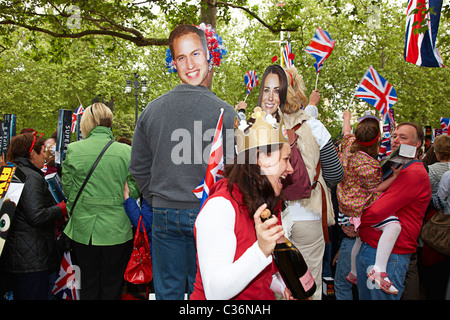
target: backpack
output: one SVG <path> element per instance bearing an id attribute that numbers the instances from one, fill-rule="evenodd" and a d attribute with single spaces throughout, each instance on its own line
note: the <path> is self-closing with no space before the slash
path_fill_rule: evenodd
<path id="1" fill-rule="evenodd" d="M 283 194 L 286 200 L 299 200 L 310 197 L 311 191 L 315 186 L 315 183 L 320 173 L 320 160 L 318 163 L 314 180 L 314 186 L 311 185 L 306 167 L 303 160 L 302 156 L 297 144 L 298 135 L 294 132 L 300 128 L 301 124 L 298 124 L 291 129 L 287 130 L 287 134 L 289 139 L 289 143 L 291 147 L 291 154 L 290 161 L 293 168 L 293 173 L 287 176 L 286 179 L 282 180 L 283 188 Z"/>

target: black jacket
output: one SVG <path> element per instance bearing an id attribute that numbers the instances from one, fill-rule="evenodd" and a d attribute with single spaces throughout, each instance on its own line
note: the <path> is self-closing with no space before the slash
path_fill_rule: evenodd
<path id="1" fill-rule="evenodd" d="M 57 270 L 59 262 L 57 257 L 55 239 L 55 222 L 63 217 L 62 210 L 55 202 L 49 190 L 42 171 L 32 164 L 29 159 L 23 158 L 19 158 L 14 161 L 17 166 L 15 176 L 19 178 L 25 184 L 15 212 L 8 234 L 0 261 L 1 270 L 14 273 L 24 273 L 42 271 L 52 271 Z"/>

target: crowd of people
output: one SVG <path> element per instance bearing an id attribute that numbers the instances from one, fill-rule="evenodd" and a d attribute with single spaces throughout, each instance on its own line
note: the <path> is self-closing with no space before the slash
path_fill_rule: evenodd
<path id="1" fill-rule="evenodd" d="M 54 157 L 55 136 L 46 141 L 33 129 L 25 130 L 11 140 L 6 160 L 16 166 L 16 176 L 24 185 L 0 260 L 0 294 L 11 291 L 14 299 L 50 299 L 63 250 L 70 249 L 81 272 L 80 296 L 82 300 L 105 300 L 120 299 L 124 289 L 124 272 L 131 253 L 134 228 L 140 216 L 150 237 L 153 274 L 152 286 L 157 300 L 203 299 L 294 299 L 274 264 L 272 253 L 277 243 L 287 237 L 301 252 L 317 285 L 313 300 L 323 299 L 322 277 L 332 275 L 335 280 L 335 298 L 339 300 L 445 299 L 448 289 L 450 258 L 420 242 L 420 232 L 426 216 L 439 210 L 449 214 L 450 138 L 447 134 L 435 138 L 433 148 L 436 158 L 422 156 L 424 133 L 420 126 L 410 121 L 398 124 L 392 134 L 391 144 L 393 153 L 403 144 L 415 147 L 415 157 L 398 167 L 389 165 L 390 175 L 377 159 L 381 140 L 380 124 L 377 116 L 360 117 L 353 133 L 350 127 L 350 111 L 344 111 L 342 148 L 338 151 L 327 129 L 318 119 L 320 95 L 316 89 L 308 97 L 303 78 L 295 67 L 285 69 L 274 64 L 267 67 L 261 79 L 257 105 L 247 118 L 247 105 L 243 100 L 234 107 L 217 97 L 211 90 L 214 68 L 218 62 L 208 49 L 208 40 L 203 29 L 190 25 L 180 25 L 171 32 L 169 39 L 171 66 L 181 79 L 181 84 L 149 103 L 137 120 L 132 142 L 115 143 L 112 130 L 113 114 L 105 104 L 95 103 L 85 109 L 81 122 L 82 140 L 69 144 L 60 173 L 67 202 L 55 203 L 47 187 L 44 175 L 55 172 Z M 205 176 L 212 135 L 223 112 L 223 177 L 213 185 L 203 206 L 193 192 Z M 266 208 L 275 216 L 263 222 L 259 216 Z M 64 228 L 57 241 L 54 233 L 58 227 Z M 42 172 L 46 159 L 48 171 Z"/>

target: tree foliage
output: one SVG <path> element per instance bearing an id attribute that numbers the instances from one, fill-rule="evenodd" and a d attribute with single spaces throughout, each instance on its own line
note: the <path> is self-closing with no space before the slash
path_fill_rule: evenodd
<path id="1" fill-rule="evenodd" d="M 150 101 L 173 88 L 179 81 L 177 75 L 168 73 L 164 63 L 167 40 L 170 30 L 181 22 L 198 24 L 203 21 L 214 23 L 229 52 L 216 70 L 212 90 L 222 99 L 233 105 L 245 98 L 244 75 L 247 70 L 255 70 L 260 78 L 274 55 L 280 57 L 280 30 L 287 38 L 289 32 L 295 58 L 294 63 L 303 76 L 309 92 L 314 89 L 316 78 L 313 58 L 304 51 L 312 38 L 316 27 L 327 30 L 337 43 L 332 54 L 325 63 L 318 78 L 318 88 L 321 94 L 320 117 L 335 137 L 339 136 L 341 125 L 340 114 L 348 105 L 365 71 L 371 65 L 396 88 L 398 100 L 394 107 L 397 121 L 415 121 L 423 125 L 439 126 L 439 116 L 450 117 L 450 93 L 449 68 L 423 68 L 405 62 L 403 58 L 406 6 L 398 2 L 359 0 L 286 0 L 282 6 L 278 1 L 250 1 L 244 0 L 222 1 L 213 0 L 125 1 L 32 1 L 0 1 L 0 118 L 6 113 L 17 113 L 19 127 L 32 127 L 45 131 L 47 137 L 56 127 L 58 109 L 74 110 L 81 102 L 86 108 L 97 95 L 114 105 L 114 134 L 131 137 L 134 125 L 134 91 L 130 94 L 124 94 L 126 80 L 134 80 L 132 73 L 136 72 L 147 81 L 148 92 L 138 92 L 138 109 L 142 109 Z M 448 5 L 444 5 L 437 45 L 447 66 L 450 60 L 450 29 Z M 249 104 L 249 111 L 255 106 L 259 88 L 255 88 L 246 100 Z M 366 109 L 375 109 L 355 98 L 355 111 L 360 114 Z M 373 7 L 378 8 L 380 13 L 374 14 Z"/>
<path id="2" fill-rule="evenodd" d="M 157 9 L 160 9 L 170 27 L 183 23 L 195 23 L 199 20 L 216 26 L 216 17 L 220 18 L 224 21 L 229 21 L 231 8 L 237 8 L 248 13 L 274 32 L 281 30 L 280 24 L 276 21 L 272 24 L 264 22 L 261 18 L 250 9 L 246 7 L 247 0 L 223 1 L 211 0 L 181 1 L 173 0 L 163 1 L 159 0 L 141 1 L 97 1 L 75 0 L 69 2 L 62 0 L 30 0 L 26 1 L 0 1 L 0 25 L 10 27 L 3 30 L 10 30 L 10 28 L 21 27 L 33 31 L 45 33 L 56 38 L 70 38 L 75 39 L 95 35 L 111 36 L 133 42 L 138 46 L 167 45 L 167 36 L 153 34 L 148 28 L 148 24 L 158 23 L 159 16 L 153 12 Z"/>

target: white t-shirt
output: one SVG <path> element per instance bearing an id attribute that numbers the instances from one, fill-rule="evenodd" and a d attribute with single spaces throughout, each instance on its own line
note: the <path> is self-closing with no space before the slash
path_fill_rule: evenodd
<path id="1" fill-rule="evenodd" d="M 236 250 L 236 237 L 234 232 L 235 222 L 235 211 L 230 201 L 222 197 L 215 197 L 207 202 L 195 222 L 196 230 L 196 238 L 198 261 L 202 277 L 202 281 L 205 295 L 207 299 L 223 300 L 232 298 L 238 294 L 262 271 L 272 262 L 272 256 L 266 257 L 259 247 L 256 240 L 252 246 L 248 248 L 240 258 L 233 262 Z M 273 276 L 271 289 L 275 292 L 284 294 L 285 284 L 278 273 Z"/>

